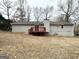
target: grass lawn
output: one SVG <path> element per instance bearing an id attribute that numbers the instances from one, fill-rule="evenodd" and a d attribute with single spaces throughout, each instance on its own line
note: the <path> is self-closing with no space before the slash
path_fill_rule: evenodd
<path id="1" fill-rule="evenodd" d="M 18 33 L 4 32 L 0 32 L 0 54 L 4 54 L 6 55 L 11 59 L 79 59 L 79 38 L 77 37 L 65 37 L 51 36 L 34 36 L 28 35 L 24 33 Z"/>

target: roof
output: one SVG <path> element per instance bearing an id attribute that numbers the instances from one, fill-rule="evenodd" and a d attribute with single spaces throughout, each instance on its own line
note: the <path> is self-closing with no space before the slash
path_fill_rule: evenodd
<path id="1" fill-rule="evenodd" d="M 73 23 L 63 22 L 50 22 L 50 25 L 60 26 L 61 25 L 66 26 L 70 26 L 75 25 Z"/>
<path id="2" fill-rule="evenodd" d="M 40 25 L 44 25 L 43 22 L 37 22 L 39 23 L 35 22 L 16 22 L 14 23 L 10 23 L 13 25 L 35 25 L 39 24 Z"/>
<path id="3" fill-rule="evenodd" d="M 10 23 L 13 25 L 44 25 L 44 23 L 42 22 L 37 22 L 39 23 L 35 22 L 16 22 L 14 23 Z M 53 26 L 58 26 L 62 25 L 67 26 L 72 26 L 73 24 L 72 23 L 64 22 L 54 22 L 50 21 L 50 25 Z"/>

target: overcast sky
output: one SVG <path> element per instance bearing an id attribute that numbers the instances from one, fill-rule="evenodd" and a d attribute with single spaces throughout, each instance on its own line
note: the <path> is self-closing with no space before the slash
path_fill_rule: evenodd
<path id="1" fill-rule="evenodd" d="M 40 7 L 46 7 L 47 5 L 51 6 L 57 4 L 57 0 L 27 0 L 29 5 L 32 7 L 37 7 L 35 6 Z"/>
<path id="2" fill-rule="evenodd" d="M 28 4 L 32 7 L 46 7 L 48 4 L 49 6 L 54 5 L 55 6 L 56 5 L 58 0 L 27 0 L 27 5 Z M 10 0 L 13 1 L 18 1 L 16 0 Z M 0 0 L 1 3 L 2 0 Z M 25 1 L 26 1 L 26 0 L 25 0 Z"/>
<path id="3" fill-rule="evenodd" d="M 54 6 L 54 9 L 56 9 L 57 5 L 57 1 L 59 0 L 27 0 L 27 6 L 28 5 L 31 7 L 43 7 L 50 6 Z M 10 0 L 13 1 L 18 1 L 16 0 Z M 1 3 L 2 0 L 0 0 Z M 26 1 L 26 0 L 25 0 L 25 1 Z"/>

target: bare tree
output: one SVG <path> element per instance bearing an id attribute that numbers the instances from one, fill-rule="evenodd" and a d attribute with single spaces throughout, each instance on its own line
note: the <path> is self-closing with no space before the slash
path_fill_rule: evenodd
<path id="1" fill-rule="evenodd" d="M 12 1 L 8 0 L 2 0 L 2 2 L 0 2 L 0 9 L 4 10 L 2 14 L 6 14 L 8 18 L 9 20 L 10 18 L 10 13 L 11 15 L 10 10 L 13 6 L 13 5 Z"/>
<path id="2" fill-rule="evenodd" d="M 64 17 L 65 19 L 65 15 L 63 14 L 59 15 L 56 17 L 56 22 L 65 22 Z"/>
<path id="3" fill-rule="evenodd" d="M 27 6 L 26 12 L 26 16 L 29 23 L 31 15 L 32 8 L 31 10 L 30 6 Z"/>
<path id="4" fill-rule="evenodd" d="M 53 14 L 52 15 L 53 7 L 54 6 L 49 7 L 48 5 L 45 9 L 44 7 L 44 13 L 43 11 L 45 19 L 48 20 Z"/>
<path id="5" fill-rule="evenodd" d="M 19 6 L 20 11 L 20 21 L 21 19 L 23 23 L 23 21 L 25 16 L 25 12 L 24 7 L 25 0 L 19 0 L 20 5 L 19 3 L 20 7 Z"/>
<path id="6" fill-rule="evenodd" d="M 16 21 L 14 22 L 19 21 L 23 21 L 23 17 L 26 15 L 25 14 L 21 12 L 24 12 L 18 7 L 15 12 L 13 16 L 13 21 Z M 23 14 L 24 14 L 24 15 L 23 15 Z"/>
<path id="7" fill-rule="evenodd" d="M 25 0 L 18 0 L 17 2 L 19 6 L 17 8 L 13 16 L 14 20 L 17 21 L 18 20 L 22 22 L 25 20 L 25 14 L 26 16 L 25 7 L 25 2 L 26 4 Z"/>
<path id="8" fill-rule="evenodd" d="M 78 10 L 79 6 L 78 8 L 79 4 L 78 6 L 78 0 L 65 0 L 62 4 L 62 1 L 60 0 L 61 2 L 59 5 L 60 11 L 64 13 L 65 15 L 65 21 L 68 22 L 70 21 L 70 17 L 73 15 L 75 15 Z"/>
<path id="9" fill-rule="evenodd" d="M 43 13 L 42 8 L 36 8 L 38 7 L 34 8 L 33 12 L 34 10 L 34 16 L 38 23 L 39 19 L 40 20 Z"/>

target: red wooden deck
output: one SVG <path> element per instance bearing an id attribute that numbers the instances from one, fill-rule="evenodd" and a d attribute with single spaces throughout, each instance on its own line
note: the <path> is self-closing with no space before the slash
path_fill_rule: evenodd
<path id="1" fill-rule="evenodd" d="M 46 28 L 44 27 L 38 26 L 34 26 L 36 27 L 31 27 L 29 30 L 29 34 L 36 35 L 40 35 L 38 36 L 42 35 L 45 35 L 46 33 Z"/>

